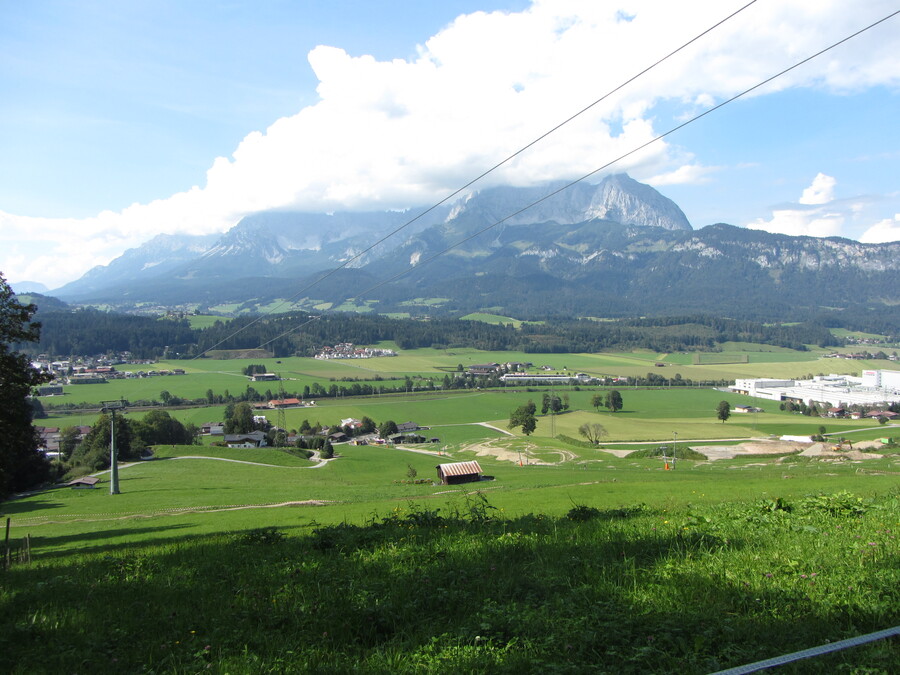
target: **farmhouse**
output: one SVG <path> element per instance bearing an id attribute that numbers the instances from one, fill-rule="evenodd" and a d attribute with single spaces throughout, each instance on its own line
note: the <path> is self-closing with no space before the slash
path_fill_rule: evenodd
<path id="1" fill-rule="evenodd" d="M 568 384 L 572 383 L 587 384 L 597 380 L 584 373 L 569 374 L 561 375 L 537 374 L 522 373 L 521 372 L 503 374 L 499 379 L 506 384 L 515 383 L 548 384 Z"/>
<path id="2" fill-rule="evenodd" d="M 460 462 L 441 464 L 436 466 L 439 481 L 445 485 L 450 485 L 463 483 L 480 481 L 481 477 L 482 469 L 477 461 Z"/>
<path id="3" fill-rule="evenodd" d="M 201 425 L 200 430 L 201 434 L 206 435 L 224 435 L 224 423 L 220 422 L 208 422 Z"/>
<path id="4" fill-rule="evenodd" d="M 244 434 L 239 434 L 225 435 L 224 441 L 228 448 L 248 448 L 265 447 L 267 444 L 266 434 L 261 431 L 254 431 Z"/>
<path id="5" fill-rule="evenodd" d="M 290 408 L 303 406 L 302 401 L 296 398 L 283 398 L 285 399 L 270 400 L 267 406 L 271 409 Z"/>
<path id="6" fill-rule="evenodd" d="M 499 372 L 500 368 L 500 363 L 489 363 L 487 364 L 476 364 L 468 366 L 467 370 L 470 374 L 479 375 L 490 375 Z"/>

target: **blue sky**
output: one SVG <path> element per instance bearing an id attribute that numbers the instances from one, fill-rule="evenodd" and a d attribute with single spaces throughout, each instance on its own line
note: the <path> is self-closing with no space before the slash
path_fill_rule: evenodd
<path id="1" fill-rule="evenodd" d="M 159 233 L 224 232 L 245 214 L 263 208 L 337 209 L 402 208 L 435 201 L 745 3 L 720 0 L 695 0 L 689 13 L 664 0 L 542 0 L 448 1 L 439 3 L 278 1 L 184 2 L 49 0 L 38 3 L 0 3 L 0 269 L 10 281 L 39 281 L 54 289 Z M 900 16 L 757 92 L 704 118 L 609 171 L 626 171 L 678 202 L 696 228 L 719 221 L 788 233 L 884 241 L 900 239 Z M 850 6 L 845 2 L 761 1 L 491 177 L 488 183 L 533 184 L 544 180 L 577 176 L 896 9 L 886 0 Z"/>

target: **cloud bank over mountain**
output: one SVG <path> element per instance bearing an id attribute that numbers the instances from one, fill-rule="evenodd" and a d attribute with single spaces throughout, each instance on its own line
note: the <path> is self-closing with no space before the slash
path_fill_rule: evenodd
<path id="1" fill-rule="evenodd" d="M 413 57 L 388 61 L 322 44 L 307 55 L 318 82 L 318 101 L 260 131 L 249 132 L 230 156 L 213 159 L 204 184 L 154 201 L 84 219 L 25 218 L 0 211 L 0 224 L 6 243 L 3 266 L 10 279 L 39 279 L 51 286 L 61 284 L 160 233 L 200 234 L 225 231 L 246 214 L 264 210 L 293 208 L 320 211 L 403 208 L 436 201 L 740 6 L 709 0 L 694 3 L 689 13 L 678 3 L 656 1 L 600 3 L 584 0 L 536 0 L 526 11 L 465 14 L 425 41 Z M 656 108 L 663 101 L 689 116 L 734 94 L 846 35 L 849 26 L 860 26 L 893 10 L 890 2 L 868 2 L 865 10 L 837 1 L 809 3 L 799 1 L 757 4 L 494 173 L 484 184 L 523 186 L 586 174 L 666 130 Z M 900 83 L 900 32 L 889 26 L 870 39 L 856 41 L 780 79 L 755 95 L 765 96 L 788 87 L 811 87 L 840 94 Z M 833 199 L 835 179 L 821 173 L 796 204 L 775 209 L 771 219 L 750 223 L 751 227 L 794 234 L 841 235 L 854 205 Z M 715 169 L 671 138 L 657 143 L 611 168 L 661 185 L 701 181 Z M 871 223 L 866 236 L 898 236 L 896 220 Z"/>

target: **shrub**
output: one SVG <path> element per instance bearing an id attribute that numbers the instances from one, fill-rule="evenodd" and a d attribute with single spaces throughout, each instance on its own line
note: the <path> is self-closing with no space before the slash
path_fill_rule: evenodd
<path id="1" fill-rule="evenodd" d="M 252 545 L 269 545 L 278 543 L 283 540 L 285 535 L 275 527 L 266 527 L 254 529 L 244 533 L 238 537 L 238 542 L 243 544 Z"/>

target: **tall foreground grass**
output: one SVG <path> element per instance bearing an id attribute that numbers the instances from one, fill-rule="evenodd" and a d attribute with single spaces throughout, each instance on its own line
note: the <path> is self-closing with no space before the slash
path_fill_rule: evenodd
<path id="1" fill-rule="evenodd" d="M 427 508 L 410 504 L 363 525 L 314 526 L 303 536 L 287 536 L 277 529 L 249 530 L 162 546 L 149 545 L 49 560 L 0 572 L 0 671 L 14 673 L 171 673 L 368 672 L 387 673 L 528 672 L 706 673 L 900 624 L 900 493 L 868 500 L 840 492 L 836 494 L 668 510 L 637 505 L 607 511 L 576 503 L 565 517 L 556 518 L 535 514 L 509 519 L 479 495 L 456 507 Z M 900 645 L 895 639 L 800 663 L 789 672 L 895 672 L 900 660 Z"/>

